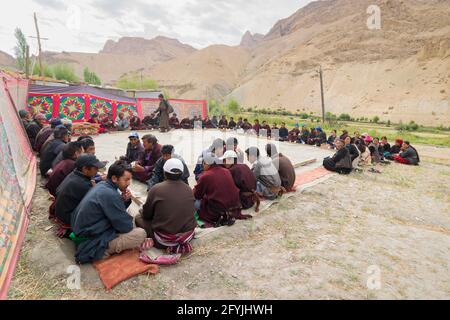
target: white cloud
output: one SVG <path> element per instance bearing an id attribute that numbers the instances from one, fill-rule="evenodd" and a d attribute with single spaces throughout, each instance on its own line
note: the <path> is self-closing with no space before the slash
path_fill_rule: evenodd
<path id="1" fill-rule="evenodd" d="M 42 37 L 50 38 L 42 43 L 44 50 L 61 51 L 98 52 L 108 39 L 117 39 L 123 36 L 136 36 L 150 38 L 160 35 L 176 38 L 183 42 L 199 48 L 214 44 L 237 45 L 245 30 L 266 34 L 279 19 L 287 17 L 312 0 L 172 0 L 164 3 L 154 0 L 80 0 L 76 2 L 64 0 L 16 0 L 3 4 L 0 13 L 0 50 L 12 53 L 15 44 L 14 31 L 15 27 L 20 27 L 26 36 L 36 36 L 32 12 L 37 12 Z M 28 38 L 32 53 L 37 52 L 37 44 L 35 39 Z"/>

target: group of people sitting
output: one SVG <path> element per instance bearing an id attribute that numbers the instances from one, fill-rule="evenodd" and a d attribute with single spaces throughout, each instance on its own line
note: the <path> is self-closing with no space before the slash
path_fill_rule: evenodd
<path id="1" fill-rule="evenodd" d="M 145 251 L 153 246 L 174 254 L 186 254 L 192 250 L 191 242 L 196 226 L 215 227 L 234 224 L 236 219 L 249 219 L 251 215 L 242 214 L 242 210 L 254 207 L 258 210 L 261 199 L 274 199 L 293 189 L 296 176 L 294 168 L 290 160 L 278 151 L 274 144 L 267 144 L 264 154 L 256 147 L 251 147 L 244 151 L 240 150 L 237 138 L 231 138 L 226 141 L 217 138 L 199 157 L 194 172 L 196 183 L 193 187 L 189 186 L 190 172 L 184 160 L 175 151 L 173 145 L 161 145 L 154 135 L 148 134 L 140 138 L 138 132 L 130 132 L 126 153 L 103 173 L 106 163 L 96 158 L 94 140 L 88 136 L 81 136 L 72 142 L 70 127 L 58 119 L 52 119 L 49 125 L 42 127 L 34 137 L 34 147 L 38 141 L 45 140 L 36 150 L 40 156 L 39 166 L 42 177 L 46 179 L 45 187 L 53 199 L 49 209 L 49 218 L 58 225 L 57 236 L 71 238 L 76 245 L 75 259 L 79 263 L 89 263 L 129 249 L 141 248 L 141 260 L 148 261 Z M 148 189 L 147 199 L 136 215 L 131 215 L 128 210 L 133 198 L 129 188 L 132 178 L 145 183 Z M 251 168 L 244 163 L 244 156 L 252 164 Z"/>
<path id="2" fill-rule="evenodd" d="M 323 162 L 324 167 L 328 170 L 344 174 L 348 174 L 355 169 L 360 169 L 364 166 L 380 164 L 388 164 L 393 161 L 403 164 L 412 165 L 418 165 L 420 162 L 420 158 L 416 149 L 411 145 L 409 141 L 404 141 L 401 139 L 396 139 L 393 147 L 389 143 L 387 137 L 382 137 L 381 140 L 377 137 L 372 137 L 366 133 L 361 135 L 356 131 L 352 138 L 345 129 L 341 136 L 337 138 L 337 133 L 335 129 L 327 140 L 329 147 L 338 151 L 331 157 L 325 158 Z M 375 169 L 370 168 L 374 172 L 380 172 Z"/>
<path id="3" fill-rule="evenodd" d="M 242 151 L 236 138 L 216 139 L 200 156 L 193 172 L 196 183 L 192 189 L 189 185 L 190 172 L 184 160 L 176 154 L 173 145 L 160 145 L 156 136 L 147 134 L 140 138 L 138 132 L 130 132 L 126 153 L 103 173 L 106 162 L 98 160 L 95 154 L 95 143 L 90 136 L 82 136 L 71 142 L 71 123 L 57 118 L 52 119 L 46 127 L 42 117 L 36 114 L 33 120 L 28 111 L 22 109 L 19 113 L 33 148 L 40 156 L 39 166 L 42 177 L 46 179 L 45 187 L 53 198 L 48 215 L 58 226 L 58 236 L 71 238 L 76 244 L 76 261 L 80 263 L 92 262 L 132 248 L 141 248 L 141 260 L 148 261 L 145 251 L 153 246 L 177 254 L 189 253 L 192 249 L 191 243 L 196 226 L 215 227 L 234 224 L 236 219 L 249 219 L 251 215 L 242 214 L 242 210 L 254 207 L 257 212 L 261 198 L 272 200 L 293 189 L 296 177 L 293 163 L 271 143 L 267 144 L 263 153 L 255 146 Z M 283 124 L 279 130 L 288 141 L 319 146 L 326 144 L 337 150 L 335 156 L 324 159 L 323 165 L 326 169 L 342 173 L 350 173 L 353 168 L 372 163 L 381 163 L 391 160 L 407 164 L 418 164 L 420 160 L 416 149 L 406 141 L 398 140 L 391 147 L 384 136 L 381 140 L 365 134 L 359 135 L 356 131 L 352 138 L 345 130 L 339 138 L 334 130 L 328 139 L 321 128 L 316 128 L 307 135 L 305 126 L 297 132 L 298 126 L 289 132 Z M 132 179 L 145 183 L 148 189 L 147 199 L 137 215 L 132 216 L 127 210 L 133 199 L 129 186 Z M 264 121 L 261 127 L 247 125 L 248 121 L 243 120 L 241 127 L 265 135 L 273 132 Z M 219 128 L 224 128 L 226 119 L 222 119 Z M 251 167 L 244 163 L 245 156 Z M 231 121 L 226 123 L 227 129 Z"/>

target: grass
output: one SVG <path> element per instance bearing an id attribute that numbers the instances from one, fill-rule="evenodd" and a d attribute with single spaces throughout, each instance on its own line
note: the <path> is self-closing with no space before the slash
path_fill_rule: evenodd
<path id="1" fill-rule="evenodd" d="M 392 143 L 396 138 L 401 138 L 414 144 L 422 144 L 440 146 L 450 147 L 450 132 L 436 128 L 421 127 L 416 131 L 412 132 L 406 131 L 400 131 L 395 128 L 395 124 L 389 127 L 383 124 L 340 121 L 335 122 L 331 124 L 327 122 L 325 124 L 313 122 L 309 119 L 300 119 L 296 117 L 290 116 L 271 115 L 254 112 L 242 112 L 238 113 L 228 114 L 228 116 L 233 116 L 236 121 L 240 117 L 248 119 L 251 124 L 258 118 L 261 124 L 264 119 L 271 127 L 273 123 L 279 124 L 284 121 L 289 129 L 293 128 L 295 123 L 304 124 L 309 127 L 321 126 L 328 135 L 335 128 L 339 133 L 345 130 L 352 134 L 356 131 L 369 134 L 373 137 L 379 137 L 386 136 Z"/>

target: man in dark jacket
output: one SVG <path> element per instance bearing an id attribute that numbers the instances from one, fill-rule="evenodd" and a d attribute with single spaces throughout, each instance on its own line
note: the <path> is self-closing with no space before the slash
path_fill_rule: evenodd
<path id="1" fill-rule="evenodd" d="M 294 166 L 293 166 L 291 161 L 284 155 L 278 152 L 276 146 L 273 144 L 266 144 L 266 150 L 267 156 L 271 158 L 274 165 L 278 170 L 279 175 L 281 180 L 281 184 L 286 191 L 292 191 L 296 179 L 296 175 Z"/>
<path id="2" fill-rule="evenodd" d="M 288 141 L 289 132 L 287 128 L 286 129 L 286 125 L 283 121 L 279 130 L 279 141 Z"/>
<path id="3" fill-rule="evenodd" d="M 171 145 L 165 145 L 161 148 L 161 152 L 162 156 L 156 163 L 151 177 L 147 182 L 148 186 L 148 191 L 154 186 L 159 183 L 163 182 L 165 177 L 163 168 L 165 163 L 170 159 L 173 158 L 179 159 L 183 165 L 183 171 L 180 179 L 188 185 L 188 179 L 190 175 L 189 170 L 186 165 L 182 158 L 174 153 L 174 147 Z"/>
<path id="4" fill-rule="evenodd" d="M 179 129 L 181 128 L 179 119 L 178 119 L 176 114 L 174 112 L 171 117 L 169 119 L 169 126 L 174 129 Z"/>
<path id="5" fill-rule="evenodd" d="M 59 118 L 52 118 L 50 121 L 50 125 L 42 128 L 37 135 L 35 140 L 34 149 L 36 151 L 41 154 L 41 149 L 44 144 L 47 140 L 53 133 L 55 128 L 60 125 L 62 124 L 61 119 Z"/>
<path id="6" fill-rule="evenodd" d="M 52 162 L 63 149 L 66 143 L 69 142 L 69 132 L 65 126 L 61 125 L 56 127 L 54 133 L 53 132 L 54 138 L 48 145 L 43 152 L 41 156 L 40 167 L 41 176 L 44 177 L 46 176 L 48 171 L 52 166 Z"/>
<path id="7" fill-rule="evenodd" d="M 76 251 L 75 258 L 78 263 L 89 263 L 129 249 L 133 249 L 142 246 L 146 241 L 146 231 L 141 228 L 134 228 L 133 223 L 133 217 L 127 213 L 127 208 L 131 203 L 131 194 L 128 189 L 132 178 L 132 172 L 128 165 L 123 161 L 117 161 L 109 168 L 108 173 L 107 180 L 99 183 L 89 191 L 75 210 L 72 215 L 71 224 L 75 236 L 81 241 L 78 245 Z"/>
<path id="8" fill-rule="evenodd" d="M 32 147 L 34 146 L 36 137 L 39 132 L 42 128 L 42 126 L 33 120 L 29 111 L 24 109 L 23 110 L 19 110 L 19 115 Z"/>
<path id="9" fill-rule="evenodd" d="M 230 120 L 228 124 L 228 129 L 235 129 L 237 125 L 237 123 L 235 122 L 233 117 L 230 117 Z"/>
<path id="10" fill-rule="evenodd" d="M 227 129 L 228 127 L 228 122 L 225 116 L 226 115 L 222 115 L 222 116 L 218 124 L 219 129 Z"/>
<path id="11" fill-rule="evenodd" d="M 155 247 L 162 249 L 168 249 L 172 253 L 186 253 L 191 252 L 192 248 L 189 242 L 193 239 L 195 229 L 197 225 L 194 215 L 195 211 L 194 202 L 194 196 L 191 188 L 181 180 L 185 166 L 180 159 L 171 158 L 167 160 L 164 164 L 163 168 L 165 177 L 164 181 L 156 185 L 149 191 L 147 199 L 140 213 L 136 217 L 136 225 L 146 230 L 148 237 L 153 239 Z"/>
<path id="12" fill-rule="evenodd" d="M 352 163 L 360 154 L 357 148 L 352 142 L 352 138 L 349 136 L 348 135 L 345 139 L 344 144 L 345 142 L 345 148 L 347 148 L 350 154 L 351 159 Z"/>
<path id="13" fill-rule="evenodd" d="M 104 168 L 104 163 L 100 162 L 94 155 L 81 155 L 75 162 L 75 169 L 68 175 L 57 189 L 56 192 L 56 198 L 54 208 L 54 215 L 63 223 L 67 225 L 71 225 L 71 220 L 72 214 L 77 206 L 78 206 L 84 197 L 93 186 L 92 180 L 97 173 L 99 169 Z"/>
<path id="14" fill-rule="evenodd" d="M 182 119 L 180 123 L 180 127 L 183 129 L 192 129 L 193 127 L 191 123 L 191 120 L 189 118 L 186 118 Z"/>
<path id="15" fill-rule="evenodd" d="M 133 162 L 138 160 L 139 154 L 143 153 L 144 152 L 144 148 L 140 141 L 139 140 L 139 136 L 137 132 L 132 132 L 129 136 L 129 142 L 127 146 L 126 155 L 121 157 L 120 160 L 123 160 L 129 163 Z"/>
<path id="16" fill-rule="evenodd" d="M 397 162 L 404 164 L 413 165 L 418 165 L 420 161 L 420 159 L 417 150 L 412 146 L 411 146 L 409 141 L 405 141 L 402 146 L 400 154 L 396 156 L 394 156 L 394 160 Z"/>
<path id="17" fill-rule="evenodd" d="M 133 177 L 141 182 L 146 183 L 151 177 L 154 168 L 157 161 L 161 156 L 161 145 L 159 144 L 157 138 L 153 135 L 149 134 L 143 136 L 142 139 L 144 150 L 139 154 L 138 159 L 136 163 L 132 169 L 133 171 Z"/>
<path id="18" fill-rule="evenodd" d="M 339 138 L 336 142 L 336 146 L 337 152 L 331 157 L 324 158 L 323 165 L 327 170 L 340 173 L 341 174 L 349 174 L 352 170 L 352 164 L 350 154 L 348 150 L 344 145 L 344 141 Z"/>
<path id="19" fill-rule="evenodd" d="M 58 163 L 53 169 L 45 186 L 48 190 L 51 195 L 56 196 L 56 191 L 59 186 L 63 181 L 75 168 L 75 163 L 77 159 L 82 154 L 82 148 L 78 142 L 70 142 L 64 146 L 62 153 L 63 160 Z"/>

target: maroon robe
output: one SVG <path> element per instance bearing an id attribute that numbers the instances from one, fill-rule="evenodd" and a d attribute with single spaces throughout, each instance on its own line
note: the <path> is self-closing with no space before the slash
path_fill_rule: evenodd
<path id="1" fill-rule="evenodd" d="M 179 121 L 177 117 L 173 117 L 173 115 L 169 120 L 169 125 L 171 128 L 180 129 L 181 127 Z"/>
<path id="2" fill-rule="evenodd" d="M 229 169 L 232 176 L 235 184 L 238 188 L 240 192 L 239 194 L 241 203 L 243 209 L 247 209 L 252 207 L 255 203 L 253 193 L 256 189 L 256 179 L 253 173 L 249 167 L 245 164 L 235 164 Z"/>
<path id="3" fill-rule="evenodd" d="M 233 178 L 229 170 L 223 167 L 215 165 L 208 170 L 203 172 L 200 177 L 197 184 L 194 189 L 194 198 L 201 201 L 201 207 L 199 215 L 201 220 L 208 224 L 216 225 L 223 214 L 227 212 L 240 211 L 241 206 L 239 196 L 239 190 L 234 183 Z"/>
<path id="4" fill-rule="evenodd" d="M 189 118 L 185 118 L 181 120 L 180 127 L 184 129 L 190 129 L 192 128 L 191 124 L 191 120 Z"/>
<path id="5" fill-rule="evenodd" d="M 48 190 L 51 195 L 56 196 L 56 191 L 59 186 L 63 181 L 75 168 L 75 160 L 71 159 L 64 159 L 57 164 L 53 170 L 51 175 L 50 176 L 48 181 L 45 186 Z"/>
<path id="6" fill-rule="evenodd" d="M 152 175 L 153 170 L 158 159 L 162 156 L 161 151 L 161 144 L 155 144 L 150 152 L 145 150 L 139 154 L 137 162 L 140 166 L 144 167 L 144 172 L 133 172 L 133 177 L 141 182 L 146 183 L 147 179 L 148 181 Z"/>
<path id="7" fill-rule="evenodd" d="M 131 130 L 142 130 L 143 128 L 141 124 L 141 119 L 139 117 L 135 116 L 133 116 L 130 120 L 130 126 Z"/>
<path id="8" fill-rule="evenodd" d="M 41 129 L 36 137 L 34 146 L 34 150 L 38 152 L 38 153 L 42 153 L 41 152 L 42 147 L 49 137 L 53 134 L 54 130 L 54 129 L 49 126 L 48 126 Z"/>
<path id="9" fill-rule="evenodd" d="M 258 124 L 254 124 L 252 128 L 256 133 L 258 136 L 259 134 L 259 130 L 260 132 L 261 126 Z"/>
<path id="10" fill-rule="evenodd" d="M 300 135 L 300 130 L 297 128 L 295 128 L 289 132 L 289 134 L 288 138 L 290 142 L 296 142 L 298 138 L 299 133 Z"/>

